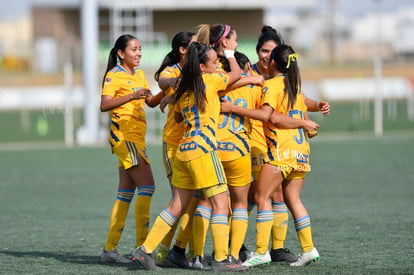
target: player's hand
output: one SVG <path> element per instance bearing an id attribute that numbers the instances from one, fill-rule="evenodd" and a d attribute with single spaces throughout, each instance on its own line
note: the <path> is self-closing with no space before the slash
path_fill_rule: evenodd
<path id="1" fill-rule="evenodd" d="M 133 92 L 133 99 L 143 99 L 147 97 L 147 91 L 150 91 L 146 89 L 141 89 L 135 92 Z"/>
<path id="2" fill-rule="evenodd" d="M 166 112 L 165 111 L 166 106 L 169 104 L 175 104 L 175 96 L 171 95 L 172 96 L 166 96 L 161 99 L 160 106 L 159 106 L 162 113 Z"/>
<path id="3" fill-rule="evenodd" d="M 151 90 L 147 89 L 145 89 L 145 97 L 149 97 L 153 95 L 152 94 Z"/>
<path id="4" fill-rule="evenodd" d="M 221 98 L 220 108 L 220 112 L 225 113 L 232 112 L 232 108 L 234 105 L 229 101 L 223 98 Z"/>
<path id="5" fill-rule="evenodd" d="M 318 101 L 318 108 L 322 114 L 326 116 L 329 115 L 330 111 L 330 107 L 329 103 L 324 101 L 320 101 L 319 103 Z"/>
<path id="6" fill-rule="evenodd" d="M 263 75 L 259 75 L 255 76 L 251 76 L 253 86 L 254 85 L 258 85 L 263 86 L 264 84 L 265 79 L 264 79 Z"/>
<path id="7" fill-rule="evenodd" d="M 313 131 L 308 132 L 307 130 L 308 138 L 312 138 L 316 136 L 318 134 L 317 130 Z"/>
<path id="8" fill-rule="evenodd" d="M 311 133 L 317 131 L 318 128 L 320 128 L 320 125 L 319 125 L 315 122 L 311 120 L 303 120 L 303 126 L 308 133 Z"/>

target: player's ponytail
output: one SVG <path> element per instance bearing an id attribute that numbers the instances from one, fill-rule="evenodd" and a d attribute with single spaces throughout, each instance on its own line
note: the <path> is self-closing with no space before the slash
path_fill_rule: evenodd
<path id="1" fill-rule="evenodd" d="M 119 58 L 118 54 L 118 50 L 124 51 L 127 46 L 129 41 L 132 39 L 136 39 L 134 36 L 127 34 L 123 35 L 121 35 L 116 41 L 114 46 L 111 50 L 109 56 L 107 66 L 104 75 L 102 83 L 102 87 L 104 85 L 106 77 L 106 75 L 112 68 L 116 66 Z"/>
<path id="2" fill-rule="evenodd" d="M 279 45 L 273 49 L 271 55 L 271 59 L 275 62 L 275 66 L 276 70 L 284 74 L 285 76 L 284 82 L 285 86 L 285 96 L 288 95 L 288 107 L 293 108 L 296 101 L 296 95 L 300 92 L 301 86 L 301 80 L 299 68 L 297 62 L 298 55 L 294 51 L 291 46 L 287 45 Z"/>
<path id="3" fill-rule="evenodd" d="M 176 92 L 176 100 L 178 101 L 183 94 L 187 92 L 189 93 L 194 92 L 194 96 L 196 108 L 204 113 L 205 107 L 206 96 L 205 89 L 205 85 L 202 77 L 202 73 L 200 68 L 200 64 L 205 64 L 208 60 L 207 52 L 211 49 L 208 46 L 199 42 L 193 42 L 189 47 L 187 51 L 185 64 L 182 70 L 182 77 L 179 85 Z"/>
<path id="4" fill-rule="evenodd" d="M 197 41 L 206 45 L 210 45 L 210 33 L 211 25 L 207 24 L 202 24 L 197 27 L 197 32 L 196 37 L 197 35 Z"/>

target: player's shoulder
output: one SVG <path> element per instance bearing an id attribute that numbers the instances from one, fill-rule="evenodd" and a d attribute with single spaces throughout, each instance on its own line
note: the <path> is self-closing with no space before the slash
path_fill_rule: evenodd
<path id="1" fill-rule="evenodd" d="M 125 70 L 120 66 L 118 65 L 114 67 L 107 73 L 114 74 L 125 73 Z"/>

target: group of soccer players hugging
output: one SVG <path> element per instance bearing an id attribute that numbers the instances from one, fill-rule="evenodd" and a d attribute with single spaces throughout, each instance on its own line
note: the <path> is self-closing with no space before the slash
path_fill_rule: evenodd
<path id="1" fill-rule="evenodd" d="M 285 44 L 276 30 L 269 26 L 263 26 L 256 48 L 258 62 L 252 65 L 246 55 L 237 51 L 237 31 L 227 24 L 203 25 L 197 27 L 197 32 L 178 32 L 172 40 L 172 49 L 165 57 L 155 76 L 161 91 L 153 96 L 143 72 L 139 67 L 141 56 L 141 44 L 137 38 L 128 34 L 120 35 L 111 51 L 102 85 L 101 112 L 109 111 L 111 120 L 109 139 L 111 149 L 119 158 L 119 183 L 117 197 L 112 211 L 107 241 L 101 255 L 102 262 L 128 263 L 135 261 L 146 269 L 159 270 L 168 265 L 199 270 L 210 268 L 215 271 L 243 271 L 255 266 L 278 262 L 286 262 L 293 266 L 304 266 L 319 259 L 319 254 L 312 241 L 310 218 L 300 199 L 300 194 L 306 173 L 310 171 L 310 154 L 309 139 L 317 134 L 318 124 L 309 119 L 307 111 L 329 114 L 330 108 L 328 102 L 311 100 L 302 93 L 297 53 L 290 46 Z M 169 204 L 162 210 L 149 231 L 151 201 L 155 188 L 145 144 L 146 121 L 145 116 L 145 104 L 152 108 L 159 105 L 162 112 L 168 108 L 167 120 L 163 132 L 162 158 L 172 194 Z M 116 248 L 121 237 L 128 211 L 137 188 L 135 206 L 136 244 L 131 259 L 120 254 Z M 283 246 L 287 231 L 289 209 L 292 215 L 302 250 L 297 257 Z M 249 214 L 256 207 L 256 251 L 249 251 L 244 244 Z M 204 246 L 209 226 L 214 248 L 211 256 L 204 257 Z M 175 244 L 170 248 L 178 226 Z M 270 238 L 272 248 L 268 248 Z"/>

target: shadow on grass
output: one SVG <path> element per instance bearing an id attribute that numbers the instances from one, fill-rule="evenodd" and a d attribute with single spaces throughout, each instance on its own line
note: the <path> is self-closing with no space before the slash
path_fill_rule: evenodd
<path id="1" fill-rule="evenodd" d="M 118 263 L 102 263 L 99 256 L 91 256 L 77 255 L 73 253 L 46 252 L 44 251 L 0 251 L 0 254 L 2 254 L 19 258 L 36 258 L 40 259 L 45 258 L 54 259 L 63 262 L 77 264 L 100 265 L 108 265 L 116 267 L 116 266 L 123 267 L 127 267 L 131 270 L 143 269 L 142 266 L 134 262 L 126 264 Z"/>

